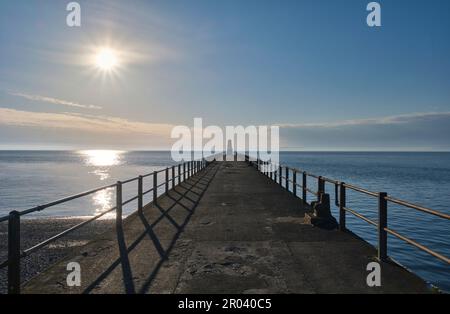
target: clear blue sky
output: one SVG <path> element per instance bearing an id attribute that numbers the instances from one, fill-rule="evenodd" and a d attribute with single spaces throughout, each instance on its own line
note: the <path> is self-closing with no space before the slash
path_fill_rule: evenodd
<path id="1" fill-rule="evenodd" d="M 282 147 L 286 149 L 317 149 L 450 150 L 450 0 L 419 1 L 411 0 L 379 1 L 382 9 L 382 27 L 369 29 L 366 22 L 368 0 L 297 0 L 293 1 L 245 0 L 81 1 L 81 28 L 66 27 L 66 1 L 9 1 L 3 0 L 0 13 L 0 148 L 33 148 L 40 147 L 149 149 L 171 147 L 166 135 L 172 125 L 181 124 L 191 125 L 194 117 L 202 117 L 206 125 L 281 124 Z M 112 47 L 122 58 L 112 73 L 101 73 L 90 62 L 89 56 L 105 46 Z"/>

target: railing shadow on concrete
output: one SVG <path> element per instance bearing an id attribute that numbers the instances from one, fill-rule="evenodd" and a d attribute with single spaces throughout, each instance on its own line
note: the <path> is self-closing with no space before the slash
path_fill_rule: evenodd
<path id="1" fill-rule="evenodd" d="M 165 188 L 166 195 L 171 184 L 172 190 L 200 171 L 204 169 L 208 166 L 209 162 L 204 159 L 188 161 L 157 171 L 105 186 L 100 187 L 74 195 L 70 196 L 25 210 L 21 211 L 12 211 L 6 216 L 0 217 L 0 222 L 8 222 L 8 259 L 0 263 L 0 269 L 7 267 L 8 275 L 8 293 L 12 294 L 16 294 L 20 293 L 21 279 L 20 275 L 21 271 L 20 267 L 21 259 L 32 254 L 40 249 L 69 234 L 89 223 L 98 219 L 107 214 L 115 211 L 116 215 L 116 227 L 119 232 L 122 227 L 122 207 L 134 201 L 138 201 L 138 210 L 142 209 L 144 196 L 152 192 L 153 196 L 152 200 L 156 200 L 160 189 Z M 105 189 L 116 188 L 116 206 L 108 209 L 78 224 L 55 235 L 29 248 L 22 250 L 20 244 L 21 243 L 20 234 L 21 217 L 30 214 L 42 211 L 48 208 L 52 207 L 77 199 L 88 196 Z M 138 181 L 138 191 L 137 195 L 125 201 L 122 200 L 122 186 L 129 183 Z M 143 191 L 143 181 L 147 178 L 153 178 L 153 186 L 149 190 Z M 123 252 L 124 248 L 124 239 L 118 232 L 119 247 Z M 162 183 L 158 184 L 158 174 L 165 173 L 165 179 Z M 124 261 L 124 272 L 127 272 L 126 261 Z M 128 287 L 132 292 L 132 286 Z"/>
<path id="2" fill-rule="evenodd" d="M 91 283 L 86 288 L 82 293 L 90 293 L 104 280 L 121 264 L 124 288 L 126 293 L 130 294 L 139 293 L 146 293 L 159 271 L 164 261 L 166 261 L 178 239 L 194 213 L 197 206 L 215 175 L 219 168 L 213 166 L 203 170 L 188 181 L 184 181 L 175 188 L 165 193 L 164 197 L 172 202 L 167 205 L 162 205 L 162 201 L 153 202 L 144 207 L 142 210 L 138 210 L 137 214 L 144 227 L 144 231 L 138 235 L 134 241 L 127 247 L 125 243 L 122 225 L 117 229 L 117 234 L 120 256 L 101 274 Z M 160 257 L 156 264 L 140 287 L 136 288 L 133 280 L 132 269 L 129 260 L 129 255 L 148 235 Z M 165 219 L 166 219 L 175 227 L 175 231 L 172 236 L 166 249 L 165 250 L 160 240 L 154 231 L 155 227 Z M 179 206 L 187 211 L 187 215 L 181 223 L 177 223 L 170 213 L 176 206 L 182 204 L 182 200 L 187 200 L 190 204 L 189 206 L 183 205 Z M 151 224 L 145 214 L 149 210 L 159 211 L 159 216 Z M 188 194 L 196 195 L 194 201 Z"/>
<path id="3" fill-rule="evenodd" d="M 316 197 L 319 202 L 322 195 L 326 193 L 326 185 L 330 184 L 334 186 L 335 204 L 339 209 L 339 220 L 338 229 L 344 232 L 348 231 L 346 225 L 346 213 L 349 213 L 373 226 L 377 229 L 378 247 L 377 245 L 378 256 L 378 260 L 384 262 L 389 262 L 387 234 L 394 236 L 414 247 L 425 252 L 450 266 L 450 258 L 429 248 L 394 230 L 388 227 L 388 204 L 392 203 L 443 219 L 450 222 L 450 215 L 422 206 L 405 201 L 391 196 L 384 192 L 374 192 L 360 187 L 291 167 L 279 164 L 274 164 L 270 161 L 264 161 L 260 159 L 245 155 L 245 161 L 271 180 L 303 200 L 303 203 L 308 205 L 307 200 L 308 193 Z M 378 202 L 378 221 L 373 221 L 355 210 L 346 206 L 348 199 L 347 190 L 352 190 L 370 197 L 376 198 Z M 316 190 L 311 189 L 308 178 L 318 181 L 312 183 L 317 185 Z M 298 188 L 300 189 L 301 195 L 298 195 Z"/>

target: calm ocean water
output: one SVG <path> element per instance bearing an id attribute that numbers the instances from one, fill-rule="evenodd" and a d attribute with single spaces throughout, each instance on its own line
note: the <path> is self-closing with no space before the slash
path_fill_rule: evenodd
<path id="1" fill-rule="evenodd" d="M 21 210 L 93 188 L 154 171 L 172 164 L 169 152 L 74 151 L 0 151 L 0 215 L 6 214 L 12 209 Z M 350 183 L 374 191 L 385 191 L 393 196 L 450 214 L 450 153 L 372 153 L 292 152 L 280 154 L 282 163 L 320 175 Z M 390 204 L 388 222 L 391 228 L 445 255 L 450 257 L 450 222 L 406 208 Z M 450 267 L 436 259 L 393 237 L 389 237 L 389 255 L 427 280 L 450 292 Z M 31 217 L 70 216 L 89 216 L 113 206 L 115 195 L 113 188 L 32 215 Z M 376 198 L 349 191 L 347 195 L 347 206 L 356 210 L 370 218 L 376 219 Z M 348 214 L 348 228 L 374 245 L 376 242 L 376 228 Z M 138 183 L 134 182 L 124 186 L 124 200 L 135 196 Z M 137 207 L 135 202 L 124 207 L 124 213 L 129 213 Z M 144 182 L 144 189 L 151 188 L 152 181 L 148 180 Z M 333 186 L 327 184 L 327 189 L 334 199 Z M 333 207 L 333 213 L 337 218 L 337 210 Z M 317 182 L 311 181 L 315 189 Z"/>

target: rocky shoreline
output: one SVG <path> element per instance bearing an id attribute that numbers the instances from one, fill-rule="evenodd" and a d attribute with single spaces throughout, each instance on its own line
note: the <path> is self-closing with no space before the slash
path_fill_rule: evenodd
<path id="1" fill-rule="evenodd" d="M 26 282 L 34 276 L 48 267 L 64 256 L 75 247 L 82 246 L 95 236 L 103 233 L 113 227 L 115 220 L 111 219 L 101 219 L 89 223 L 69 234 L 44 247 L 27 257 L 22 259 L 21 266 L 21 276 L 22 282 Z M 24 249 L 31 247 L 75 225 L 84 221 L 89 218 L 38 218 L 36 219 L 24 219 L 21 223 L 21 248 Z M 7 259 L 8 231 L 8 223 L 4 222 L 0 224 L 0 263 Z M 0 294 L 7 293 L 7 268 L 0 269 Z"/>

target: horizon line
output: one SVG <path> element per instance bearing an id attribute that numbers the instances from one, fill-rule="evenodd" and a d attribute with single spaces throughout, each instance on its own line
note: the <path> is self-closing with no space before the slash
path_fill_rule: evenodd
<path id="1" fill-rule="evenodd" d="M 287 153 L 300 153 L 304 152 L 309 153 L 318 153 L 322 152 L 327 153 L 343 153 L 350 152 L 359 153 L 357 152 L 364 153 L 368 152 L 375 153 L 440 153 L 450 153 L 450 149 L 448 150 L 378 150 L 366 149 L 332 150 L 334 149 L 326 150 L 317 149 L 293 150 L 286 150 L 280 149 L 279 153 L 280 152 Z M 170 152 L 170 149 L 126 149 L 98 148 L 96 149 L 92 148 L 68 149 L 52 148 L 32 149 L 34 148 L 24 149 L 20 148 L 14 149 L 8 149 L 0 148 L 0 152 L 22 151 L 25 152 L 51 151 L 56 152 L 67 152 L 90 151 L 96 150 L 103 151 L 111 151 L 134 152 Z M 193 149 L 189 152 L 195 152 Z M 214 153 L 219 154 L 220 152 Z"/>

